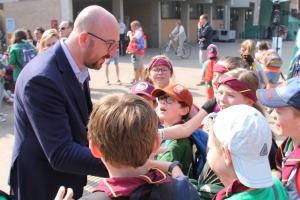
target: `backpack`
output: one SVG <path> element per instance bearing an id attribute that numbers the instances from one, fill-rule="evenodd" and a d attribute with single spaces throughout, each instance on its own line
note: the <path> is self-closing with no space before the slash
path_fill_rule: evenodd
<path id="1" fill-rule="evenodd" d="M 273 49 L 269 49 L 268 51 L 267 49 L 267 53 L 265 59 L 265 61 L 264 62 L 266 67 L 269 68 L 279 69 L 282 65 L 282 60 L 277 52 Z"/>
<path id="2" fill-rule="evenodd" d="M 137 50 L 141 51 L 142 50 L 146 48 L 147 48 L 147 44 L 146 37 L 142 31 L 143 36 L 142 34 L 142 36 L 139 40 L 137 46 Z"/>
<path id="3" fill-rule="evenodd" d="M 192 144 L 192 148 L 196 147 L 196 150 L 194 154 L 193 155 L 191 166 L 188 173 L 190 178 L 193 178 L 197 180 L 206 162 L 206 149 L 208 138 L 208 134 L 203 131 L 204 130 L 198 129 L 192 133 L 189 137 L 190 140 Z"/>
<path id="4" fill-rule="evenodd" d="M 211 82 L 213 78 L 213 67 L 216 63 L 216 61 L 212 60 L 210 60 L 207 65 L 205 73 L 205 77 L 203 78 L 205 78 L 205 82 L 207 83 L 211 83 Z"/>
<path id="5" fill-rule="evenodd" d="M 25 46 L 21 44 L 15 44 L 20 48 L 21 56 L 22 63 L 20 63 L 22 68 L 24 68 L 30 60 L 32 60 L 37 54 L 34 48 L 27 42 L 26 41 L 26 46 Z"/>
<path id="6" fill-rule="evenodd" d="M 293 77 L 300 76 L 300 54 L 298 54 L 295 60 L 295 62 L 292 68 L 292 74 L 291 79 Z"/>
<path id="7" fill-rule="evenodd" d="M 143 185 L 138 188 L 132 193 L 130 197 L 123 197 L 109 198 L 105 193 L 105 192 L 98 191 L 82 197 L 78 200 L 112 200 L 110 199 L 119 200 L 137 200 L 141 199 L 146 200 L 156 200 L 160 199 L 169 200 L 174 200 L 176 199 L 177 189 L 177 180 L 173 178 L 170 177 L 171 185 L 169 187 L 169 183 L 165 183 L 161 184 L 156 187 L 152 184 L 149 184 Z M 142 192 L 147 190 L 150 191 L 142 195 Z"/>

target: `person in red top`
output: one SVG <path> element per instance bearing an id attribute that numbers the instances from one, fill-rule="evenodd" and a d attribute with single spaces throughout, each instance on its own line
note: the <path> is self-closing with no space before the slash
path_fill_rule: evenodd
<path id="1" fill-rule="evenodd" d="M 144 52 L 144 48 L 140 49 L 138 48 L 138 44 L 140 40 L 144 37 L 144 33 L 141 27 L 140 22 L 136 21 L 133 21 L 131 24 L 131 32 L 129 32 L 129 44 L 126 52 L 131 54 L 131 59 L 134 69 L 134 78 L 131 83 L 132 84 L 133 84 L 139 81 L 141 78 L 142 71 L 144 66 L 143 59 Z"/>

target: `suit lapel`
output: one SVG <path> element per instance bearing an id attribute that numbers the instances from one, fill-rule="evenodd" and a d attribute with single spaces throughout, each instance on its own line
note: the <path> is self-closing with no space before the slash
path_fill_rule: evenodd
<path id="1" fill-rule="evenodd" d="M 56 51 L 55 53 L 57 58 L 58 66 L 59 69 L 62 73 L 62 75 L 69 87 L 72 92 L 73 93 L 77 103 L 77 105 L 80 111 L 83 118 L 85 124 L 87 123 L 88 113 L 88 111 L 86 97 L 79 83 L 71 66 L 69 63 L 67 58 L 61 46 L 59 40 L 55 45 Z"/>

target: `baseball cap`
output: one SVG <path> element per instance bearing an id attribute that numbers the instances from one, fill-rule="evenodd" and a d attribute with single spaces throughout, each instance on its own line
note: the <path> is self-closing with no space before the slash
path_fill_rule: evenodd
<path id="1" fill-rule="evenodd" d="M 300 77 L 294 77 L 283 83 L 277 87 L 276 88 L 262 89 L 258 89 L 257 91 L 257 95 L 260 102 L 264 105 L 268 107 L 274 108 L 291 106 L 300 111 Z"/>
<path id="2" fill-rule="evenodd" d="M 163 89 L 156 89 L 151 92 L 152 96 L 157 97 L 164 93 L 165 93 L 169 96 L 175 100 L 180 101 L 186 102 L 190 108 L 193 104 L 193 97 L 191 93 L 188 89 L 188 88 L 180 84 L 171 84 L 169 85 Z"/>
<path id="3" fill-rule="evenodd" d="M 238 178 L 241 183 L 251 188 L 263 188 L 272 186 L 273 183 L 270 166 L 268 158 L 272 143 L 272 135 L 270 127 L 265 117 L 256 109 L 250 106 L 244 105 L 235 105 L 225 109 L 218 113 L 213 124 L 213 130 L 215 135 L 222 145 L 226 147 L 230 151 L 233 167 Z"/>
<path id="4" fill-rule="evenodd" d="M 153 100 L 155 100 L 155 96 L 154 98 L 151 94 L 151 92 L 155 89 L 153 85 L 145 81 L 141 81 L 137 83 L 131 88 L 131 93 L 134 94 L 142 94 L 147 96 Z"/>
<path id="5" fill-rule="evenodd" d="M 216 59 L 217 58 L 217 54 L 218 50 L 217 46 L 213 44 L 211 44 L 207 47 L 208 59 Z"/>

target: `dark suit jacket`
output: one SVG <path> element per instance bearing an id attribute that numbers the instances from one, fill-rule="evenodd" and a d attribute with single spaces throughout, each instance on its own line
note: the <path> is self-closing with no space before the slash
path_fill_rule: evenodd
<path id="1" fill-rule="evenodd" d="M 212 28 L 208 21 L 207 24 L 205 26 L 201 26 L 200 30 L 199 28 L 198 31 L 198 39 L 206 38 L 205 39 L 205 40 L 200 42 L 199 44 L 199 48 L 202 50 L 207 50 L 207 48 L 212 42 L 213 29 Z"/>
<path id="2" fill-rule="evenodd" d="M 32 199 L 49 199 L 53 200 L 60 186 L 73 188 L 75 194 L 74 198 L 76 199 L 82 196 L 83 188 L 86 183 L 86 175 L 108 176 L 107 171 L 100 159 L 94 158 L 88 148 L 87 133 L 86 127 L 89 113 L 91 112 L 92 106 L 89 92 L 88 81 L 84 83 L 85 90 L 83 91 L 67 59 L 59 42 L 57 42 L 54 46 L 34 58 L 22 71 L 17 81 L 15 95 L 15 141 L 13 149 L 10 184 L 17 199 L 25 200 Z"/>

